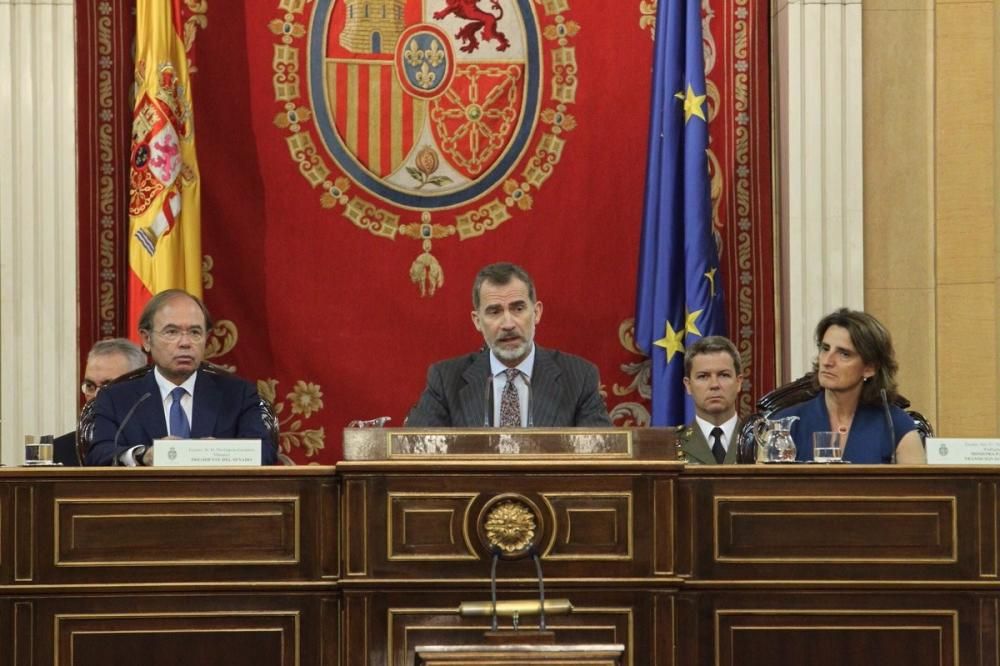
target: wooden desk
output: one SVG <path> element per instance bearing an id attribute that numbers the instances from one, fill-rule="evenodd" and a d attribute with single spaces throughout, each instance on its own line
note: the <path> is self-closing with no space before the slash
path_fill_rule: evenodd
<path id="1" fill-rule="evenodd" d="M 1000 469 L 839 465 L 792 465 L 686 469 L 679 480 L 677 503 L 677 574 L 686 579 L 677 600 L 678 663 L 683 664 L 922 664 L 998 664 L 998 490 Z"/>
<path id="2" fill-rule="evenodd" d="M 886 664 L 983 665 L 1000 661 L 1000 469 L 791 465 L 699 468 L 637 455 L 630 459 L 483 457 L 477 460 L 395 459 L 347 461 L 338 466 L 228 471 L 0 469 L 0 666 L 236 663 L 291 666 L 412 666 L 415 644 L 476 644 L 489 619 L 458 617 L 459 602 L 489 599 L 489 555 L 477 528 L 499 496 L 526 498 L 538 509 L 537 535 L 549 598 L 570 598 L 578 613 L 548 620 L 559 644 L 623 643 L 626 665 Z M 529 598 L 536 594 L 533 566 L 522 561 L 499 564 L 500 599 Z"/>
<path id="3" fill-rule="evenodd" d="M 332 468 L 307 467 L 292 469 L 254 469 L 239 471 L 199 471 L 0 468 L 0 664 L 63 664 L 105 666 L 112 664 L 337 664 L 339 648 L 338 556 L 337 551 L 338 495 Z"/>

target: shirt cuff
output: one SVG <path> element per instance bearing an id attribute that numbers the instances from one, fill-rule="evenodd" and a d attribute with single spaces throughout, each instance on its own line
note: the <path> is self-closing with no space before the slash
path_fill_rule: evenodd
<path id="1" fill-rule="evenodd" d="M 137 460 L 135 454 L 137 449 L 142 449 L 142 453 L 144 453 L 146 448 L 142 445 L 138 445 L 131 447 L 119 455 L 119 464 L 123 466 L 134 467 L 140 466 L 140 464 Z"/>

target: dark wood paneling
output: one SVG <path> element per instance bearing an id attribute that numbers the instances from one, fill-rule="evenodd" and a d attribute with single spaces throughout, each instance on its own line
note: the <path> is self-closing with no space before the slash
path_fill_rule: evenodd
<path id="1" fill-rule="evenodd" d="M 980 664 L 982 655 L 977 639 L 977 626 L 981 616 L 981 599 L 974 594 L 905 592 L 841 592 L 761 591 L 735 593 L 719 591 L 690 596 L 684 593 L 681 606 L 691 649 L 699 651 L 688 663 L 705 665 L 745 666 L 804 663 L 828 666 L 859 663 L 951 666 L 958 664 Z"/>
<path id="2" fill-rule="evenodd" d="M 343 481 L 344 496 L 342 522 L 343 526 L 343 545 L 345 558 L 345 576 L 364 576 L 367 572 L 370 541 L 385 530 L 386 523 L 376 517 L 373 525 L 369 523 L 368 492 L 368 480 L 349 478 Z M 383 552 L 386 552 L 383 541 Z"/>
<path id="3" fill-rule="evenodd" d="M 189 665 L 240 663 L 268 666 L 335 666 L 340 663 L 338 485 L 331 470 L 36 470 L 0 469 L 0 572 L 0 666 L 152 664 Z"/>
<path id="4" fill-rule="evenodd" d="M 465 528 L 469 521 L 468 514 L 476 493 L 435 494 L 431 493 L 390 493 L 387 498 L 389 515 L 387 526 L 388 556 L 389 560 L 412 559 L 431 559 L 439 561 L 450 559 L 478 559 Z"/>
<path id="5" fill-rule="evenodd" d="M 825 565 L 841 562 L 955 562 L 957 548 L 954 498 L 860 498 L 839 495 L 819 497 L 769 497 L 764 499 L 741 497 L 715 497 L 715 521 L 716 525 L 717 559 L 735 562 L 773 561 L 792 563 L 821 562 Z"/>
<path id="6" fill-rule="evenodd" d="M 327 629 L 321 623 L 321 606 L 328 597 L 315 594 L 215 593 L 191 593 L 183 595 L 102 595 L 46 597 L 34 601 L 34 636 L 31 644 L 33 663 L 66 666 L 108 666 L 112 664 L 248 664 L 272 666 L 294 666 L 301 664 L 335 666 L 336 662 L 324 659 L 320 652 L 321 637 Z"/>
<path id="7" fill-rule="evenodd" d="M 301 519 L 298 495 L 258 500 L 246 497 L 193 498 L 184 496 L 144 498 L 139 502 L 132 500 L 57 499 L 55 504 L 56 522 L 56 566 L 74 566 L 92 564 L 119 566 L 220 564 L 224 565 L 259 564 L 292 564 L 297 562 Z"/>
<path id="8" fill-rule="evenodd" d="M 978 526 L 980 536 L 978 540 L 979 546 L 979 575 L 986 577 L 997 577 L 998 573 L 998 494 L 997 481 L 979 481 L 978 486 L 978 513 L 979 517 Z M 967 538 L 968 534 L 961 535 Z"/>
<path id="9" fill-rule="evenodd" d="M 35 604 L 30 601 L 19 601 L 12 604 L 12 612 L 13 620 L 11 624 L 12 652 L 11 656 L 14 664 L 31 664 L 34 651 L 33 646 L 45 640 L 41 635 L 41 627 L 36 634 Z"/>
<path id="10" fill-rule="evenodd" d="M 154 663 L 350 666 L 411 666 L 417 642 L 473 643 L 489 625 L 488 618 L 459 618 L 460 601 L 488 601 L 490 560 L 479 524 L 496 498 L 520 497 L 534 508 L 548 599 L 568 598 L 578 610 L 570 616 L 548 618 L 560 644 L 624 642 L 630 665 L 754 666 L 777 663 L 897 663 L 966 666 L 996 666 L 1000 652 L 1000 580 L 997 575 L 999 475 L 992 470 L 810 466 L 680 469 L 673 467 L 560 462 L 558 468 L 489 462 L 479 469 L 469 460 L 460 466 L 377 463 L 334 469 L 222 471 L 0 469 L 0 665 Z M 538 594 L 532 561 L 501 561 L 498 570 L 499 599 L 532 599 Z"/>
<path id="11" fill-rule="evenodd" d="M 17 561 L 18 582 L 46 584 L 222 582 L 227 581 L 319 581 L 322 575 L 321 544 L 328 530 L 337 530 L 336 514 L 323 513 L 323 505 L 336 500 L 336 489 L 324 490 L 323 477 L 284 475 L 269 470 L 261 475 L 237 474 L 200 478 L 184 473 L 171 477 L 111 473 L 97 482 L 69 474 L 42 479 L 15 495 L 18 519 Z M 326 570 L 336 572 L 335 540 L 328 545 Z M 20 525 L 20 515 L 31 521 L 30 529 Z"/>
<path id="12" fill-rule="evenodd" d="M 779 473 L 765 466 L 750 466 L 729 474 L 714 476 L 704 472 L 685 473 L 681 479 L 678 553 L 691 546 L 691 574 L 694 579 L 750 581 L 785 580 L 996 580 L 996 576 L 980 576 L 981 566 L 992 567 L 990 558 L 980 559 L 992 547 L 994 528 L 982 518 L 980 498 L 996 491 L 981 488 L 978 479 L 882 474 L 877 468 L 845 470 L 843 474 L 830 474 L 810 467 Z"/>
<path id="13" fill-rule="evenodd" d="M 20 582 L 32 582 L 34 575 L 33 557 L 37 542 L 36 535 L 36 515 L 34 502 L 35 494 L 35 486 L 20 484 L 16 484 L 12 487 L 13 501 L 11 514 L 13 523 L 13 564 L 14 580 Z"/>
<path id="14" fill-rule="evenodd" d="M 13 485 L 8 483 L 0 483 L 0 585 L 9 584 L 13 581 L 13 554 L 14 536 L 12 514 L 12 500 Z"/>
<path id="15" fill-rule="evenodd" d="M 464 601 L 483 601 L 489 598 L 488 588 L 452 589 L 445 591 L 388 591 L 345 593 L 348 623 L 347 664 L 385 664 L 389 666 L 413 666 L 416 645 L 462 645 L 483 643 L 483 634 L 491 628 L 490 617 L 463 618 L 458 615 L 458 605 Z M 577 588 L 557 588 L 550 591 L 549 598 L 567 598 L 574 604 L 574 612 L 567 616 L 548 616 L 546 627 L 554 632 L 556 644 L 621 644 L 626 645 L 625 666 L 638 666 L 649 663 L 652 617 L 652 596 L 645 591 L 626 592 L 603 590 L 599 593 Z M 503 590 L 500 599 L 524 599 L 537 598 L 532 587 L 515 591 Z M 538 617 L 521 619 L 521 629 L 538 629 Z M 511 630 L 511 618 L 500 618 L 500 629 Z M 361 615 L 368 617 L 363 640 L 361 633 Z M 671 620 L 669 610 L 659 618 Z M 669 661 L 656 661 L 660 664 L 673 663 Z"/>
<path id="16" fill-rule="evenodd" d="M 531 474 L 460 474 L 386 475 L 355 480 L 349 476 L 344 481 L 347 496 L 345 506 L 351 522 L 367 516 L 369 530 L 363 535 L 348 529 L 345 541 L 350 573 L 374 579 L 399 578 L 433 579 L 443 574 L 453 578 L 482 578 L 489 573 L 490 554 L 478 530 L 484 507 L 494 498 L 512 493 L 539 509 L 537 529 L 546 578 L 579 577 L 604 579 L 614 576 L 649 576 L 653 574 L 654 505 L 651 480 L 640 474 Z M 500 578 L 535 576 L 532 563 L 523 561 L 501 566 L 497 571 Z M 660 539 L 657 555 L 667 568 L 672 561 L 673 540 Z M 672 500 L 660 497 L 657 506 L 669 511 Z M 388 515 L 388 524 L 380 523 L 379 517 Z M 359 558 L 366 556 L 366 566 Z"/>

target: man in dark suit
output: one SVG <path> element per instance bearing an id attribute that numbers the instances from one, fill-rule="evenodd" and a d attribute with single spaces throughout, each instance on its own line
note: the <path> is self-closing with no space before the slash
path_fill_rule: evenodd
<path id="1" fill-rule="evenodd" d="M 541 319 L 543 305 L 536 298 L 533 281 L 523 268 L 509 263 L 497 263 L 485 267 L 477 274 L 472 291 L 474 327 L 484 336 L 486 350 L 435 363 L 429 368 L 426 388 L 405 422 L 410 427 L 480 427 L 494 425 L 502 427 L 565 427 L 570 426 L 611 427 L 611 422 L 599 390 L 599 374 L 594 365 L 578 356 L 543 348 L 534 343 L 534 327 Z"/>
<path id="2" fill-rule="evenodd" d="M 735 443 L 739 433 L 739 426 L 736 409 L 736 402 L 742 382 L 740 357 L 731 340 L 721 336 L 708 336 L 700 339 L 685 350 L 685 370 L 684 384 L 688 394 L 692 396 L 696 412 L 695 421 L 684 427 L 682 448 L 687 455 L 688 462 L 706 464 L 735 464 L 737 460 L 737 447 Z"/>
<path id="3" fill-rule="evenodd" d="M 140 317 L 139 332 L 142 345 L 153 357 L 153 370 L 141 377 L 128 381 L 110 384 L 99 393 L 95 403 L 94 442 L 84 463 L 88 465 L 112 465 L 143 466 L 152 464 L 153 439 L 170 438 L 249 438 L 261 440 L 263 465 L 276 463 L 276 452 L 265 432 L 258 393 L 253 385 L 233 375 L 205 371 L 201 369 L 207 335 L 212 325 L 210 316 L 202 301 L 182 290 L 167 290 L 156 295 L 150 300 Z"/>
<path id="4" fill-rule="evenodd" d="M 147 359 L 145 352 L 134 343 L 124 337 L 97 341 L 88 354 L 81 390 L 87 403 L 95 399 L 99 390 L 120 376 L 146 365 Z M 80 462 L 77 453 L 77 434 L 75 430 L 54 439 L 53 461 L 68 466 L 79 466 Z"/>

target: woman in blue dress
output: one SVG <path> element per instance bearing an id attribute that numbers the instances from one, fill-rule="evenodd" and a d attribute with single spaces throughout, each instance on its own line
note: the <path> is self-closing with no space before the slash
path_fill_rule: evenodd
<path id="1" fill-rule="evenodd" d="M 815 336 L 818 348 L 814 381 L 819 391 L 814 398 L 781 411 L 772 417 L 799 416 L 791 429 L 799 461 L 811 461 L 813 456 L 813 433 L 819 431 L 839 432 L 844 461 L 865 464 L 895 463 L 902 464 L 924 464 L 926 457 L 922 440 L 911 417 L 892 403 L 897 396 L 896 372 L 898 367 L 889 333 L 876 318 L 864 312 L 840 309 L 823 318 L 816 327 Z M 892 423 L 890 427 L 886 412 L 886 402 Z"/>

